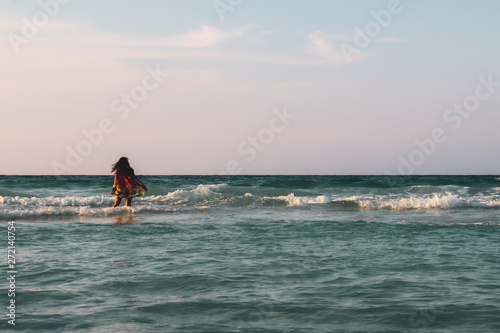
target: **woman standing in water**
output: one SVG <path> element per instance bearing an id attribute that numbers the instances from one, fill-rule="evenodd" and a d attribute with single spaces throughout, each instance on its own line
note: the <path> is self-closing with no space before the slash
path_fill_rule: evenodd
<path id="1" fill-rule="evenodd" d="M 120 205 L 122 198 L 126 198 L 126 206 L 131 207 L 133 197 L 138 197 L 143 195 L 147 192 L 147 187 L 135 176 L 134 171 L 130 166 L 129 162 L 127 157 L 121 157 L 116 163 L 112 165 L 112 171 L 110 172 L 115 172 L 115 175 L 113 188 L 110 193 L 116 196 L 115 201 L 113 207 L 116 207 Z"/>

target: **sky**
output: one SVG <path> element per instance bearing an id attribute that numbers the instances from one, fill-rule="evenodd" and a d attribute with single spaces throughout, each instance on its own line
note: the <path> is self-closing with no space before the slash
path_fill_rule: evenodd
<path id="1" fill-rule="evenodd" d="M 500 174 L 500 19 L 500 2 L 495 0 L 406 0 L 370 1 L 340 0 L 165 0 L 161 1 L 97 0 L 0 0 L 0 175 L 90 175 L 109 174 L 111 164 L 126 155 L 138 175 L 287 174 L 376 174 L 399 175 L 439 174 Z"/>

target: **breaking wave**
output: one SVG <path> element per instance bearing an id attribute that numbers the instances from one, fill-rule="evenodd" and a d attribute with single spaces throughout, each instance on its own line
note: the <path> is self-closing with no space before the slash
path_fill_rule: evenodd
<path id="1" fill-rule="evenodd" d="M 354 190 L 347 188 L 311 188 L 292 191 L 288 188 L 253 186 L 233 186 L 226 184 L 199 184 L 191 187 L 171 190 L 153 189 L 154 194 L 134 199 L 132 211 L 137 212 L 164 213 L 191 210 L 202 210 L 220 208 L 234 209 L 241 208 L 278 208 L 295 209 L 303 207 L 320 207 L 331 210 L 422 210 L 476 208 L 500 208 L 500 187 L 487 188 L 483 191 L 473 190 L 465 186 L 410 186 L 398 189 L 399 193 L 385 189 L 366 188 Z M 3 191 L 0 197 L 0 218 L 9 219 L 22 219 L 49 216 L 105 216 L 119 214 L 124 209 L 112 209 L 114 197 L 107 195 L 73 196 L 19 196 Z"/>

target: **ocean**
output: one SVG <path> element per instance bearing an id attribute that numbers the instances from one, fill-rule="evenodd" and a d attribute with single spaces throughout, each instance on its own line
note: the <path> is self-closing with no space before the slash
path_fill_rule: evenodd
<path id="1" fill-rule="evenodd" d="M 4 252 L 0 304 L 4 310 L 0 331 L 45 332 L 500 332 L 500 176 L 138 176 L 150 188 L 146 196 L 133 199 L 133 208 L 111 208 L 115 198 L 109 194 L 114 178 L 109 176 L 0 176 L 0 217 Z"/>

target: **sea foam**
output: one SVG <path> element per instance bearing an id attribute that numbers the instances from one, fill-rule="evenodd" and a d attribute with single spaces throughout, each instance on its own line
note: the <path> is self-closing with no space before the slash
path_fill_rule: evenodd
<path id="1" fill-rule="evenodd" d="M 160 213 L 221 208 L 235 209 L 240 208 L 256 209 L 260 208 L 287 207 L 297 209 L 310 206 L 323 207 L 329 211 L 342 210 L 440 210 L 478 208 L 500 208 L 500 186 L 480 187 L 435 184 L 427 185 L 413 184 L 403 187 L 390 188 L 349 186 L 345 184 L 341 186 L 294 188 L 266 184 L 262 185 L 251 184 L 246 178 L 244 183 L 229 185 L 225 183 L 184 185 L 178 188 L 157 186 L 153 194 L 133 199 L 133 211 L 140 212 Z M 85 196 L 77 195 L 57 196 L 58 191 L 52 191 L 50 196 L 32 195 L 9 195 L 11 191 L 5 190 L 0 198 L 0 217 L 8 219 L 50 216 L 106 216 L 115 214 L 120 211 L 112 208 L 114 197 L 110 195 L 91 195 Z"/>

